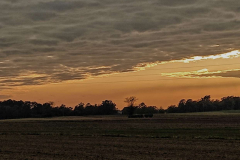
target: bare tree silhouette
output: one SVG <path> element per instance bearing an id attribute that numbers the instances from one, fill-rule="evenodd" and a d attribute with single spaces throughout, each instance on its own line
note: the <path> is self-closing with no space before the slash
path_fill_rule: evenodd
<path id="1" fill-rule="evenodd" d="M 134 111 L 137 107 L 134 106 L 135 103 L 138 99 L 134 96 L 129 97 L 125 98 L 125 101 L 123 102 L 127 103 L 129 112 L 129 116 L 133 115 Z"/>

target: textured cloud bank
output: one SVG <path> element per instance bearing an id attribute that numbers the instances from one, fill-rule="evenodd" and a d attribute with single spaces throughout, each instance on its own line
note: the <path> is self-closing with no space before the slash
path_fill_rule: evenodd
<path id="1" fill-rule="evenodd" d="M 121 0 L 117 1 L 109 0 L 33 0 L 1 0 L 0 5 L 0 83 L 2 88 L 9 86 L 33 84 L 41 84 L 45 83 L 76 79 L 83 79 L 91 75 L 97 75 L 116 72 L 123 72 L 132 71 L 134 66 L 140 63 L 175 60 L 196 56 L 204 56 L 217 54 L 239 49 L 240 39 L 240 9 L 238 0 L 160 0 Z"/>

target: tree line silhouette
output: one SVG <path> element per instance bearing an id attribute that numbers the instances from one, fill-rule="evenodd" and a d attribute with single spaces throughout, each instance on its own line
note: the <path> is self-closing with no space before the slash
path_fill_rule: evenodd
<path id="1" fill-rule="evenodd" d="M 26 118 L 41 118 L 45 117 L 68 116 L 73 116 L 96 115 L 107 115 L 122 114 L 127 115 L 133 118 L 136 118 L 140 115 L 152 116 L 152 114 L 161 113 L 176 113 L 199 112 L 215 111 L 226 110 L 240 110 L 240 97 L 229 96 L 221 98 L 221 100 L 211 100 L 210 94 L 198 100 L 194 101 L 191 99 L 186 100 L 184 99 L 180 100 L 177 106 L 173 105 L 169 106 L 167 109 L 159 108 L 155 106 L 148 106 L 143 102 L 138 105 L 134 105 L 137 100 L 134 96 L 126 98 L 125 102 L 127 103 L 127 107 L 125 107 L 120 111 L 116 108 L 116 104 L 109 100 L 102 101 L 102 103 L 93 105 L 89 103 L 85 104 L 84 103 L 80 103 L 73 108 L 72 107 L 68 107 L 63 104 L 59 106 L 54 106 L 54 102 L 41 103 L 26 101 L 19 101 L 8 99 L 10 100 L 0 101 L 0 119 Z"/>
<path id="2" fill-rule="evenodd" d="M 166 110 L 167 113 L 178 113 L 197 112 L 206 112 L 211 111 L 230 110 L 240 110 L 240 97 L 230 96 L 221 98 L 221 100 L 211 100 L 211 96 L 209 95 L 207 95 L 200 99 L 201 100 L 194 101 L 191 99 L 186 100 L 184 99 L 180 100 L 178 106 L 174 105 L 169 106 Z"/>
<path id="3" fill-rule="evenodd" d="M 117 105 L 110 100 L 108 100 L 102 101 L 102 103 L 98 105 L 97 104 L 93 105 L 89 103 L 85 104 L 83 103 L 79 103 L 76 107 L 75 105 L 74 110 L 72 107 L 68 107 L 63 104 L 60 106 L 54 107 L 54 106 L 53 102 L 48 102 L 43 104 L 35 102 L 25 101 L 17 101 L 9 99 L 10 100 L 0 101 L 0 119 L 4 119 L 23 118 L 41 118 L 45 117 L 66 116 L 73 116 L 94 115 L 108 115 L 115 114 L 118 112 L 116 106 Z"/>
<path id="4" fill-rule="evenodd" d="M 74 116 L 97 115 L 108 115 L 123 114 L 127 115 L 138 114 L 146 114 L 148 117 L 147 113 L 148 114 L 158 113 L 159 111 L 157 107 L 155 106 L 148 106 L 144 103 L 143 102 L 141 103 L 137 106 L 134 105 L 137 99 L 136 98 L 136 97 L 131 96 L 133 97 L 125 98 L 129 100 L 128 103 L 127 101 L 128 107 L 126 107 L 122 110 L 121 111 L 116 108 L 116 104 L 110 100 L 105 100 L 104 102 L 103 100 L 101 104 L 95 104 L 93 105 L 89 103 L 85 104 L 81 102 L 73 108 L 71 107 L 67 107 L 67 106 L 63 104 L 59 106 L 54 106 L 54 102 L 49 102 L 41 104 L 41 103 L 26 101 L 19 101 L 8 99 L 10 100 L 0 101 L 0 119 L 4 119 L 25 118 L 42 118 L 46 117 L 69 116 Z"/>

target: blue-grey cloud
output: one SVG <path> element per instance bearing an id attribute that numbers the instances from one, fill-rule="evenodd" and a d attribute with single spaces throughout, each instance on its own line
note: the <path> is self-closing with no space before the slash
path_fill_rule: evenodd
<path id="1" fill-rule="evenodd" d="M 84 79 L 88 75 L 98 75 L 106 73 L 121 72 L 132 71 L 137 64 L 146 62 L 166 61 L 180 59 L 195 56 L 202 56 L 222 53 L 239 48 L 240 38 L 240 9 L 238 0 L 160 0 L 121 0 L 117 1 L 107 0 L 36 0 L 32 1 L 26 0 L 1 0 L 0 6 L 0 85 L 16 85 L 41 84 L 74 79 Z M 27 77 L 21 76 L 27 73 L 33 73 L 41 76 L 37 78 L 35 77 Z"/>
<path id="2" fill-rule="evenodd" d="M 42 11 L 38 12 L 34 11 L 36 12 L 31 12 L 26 15 L 32 20 L 35 21 L 44 21 L 49 20 L 55 17 L 56 15 L 56 13 L 52 12 L 46 12 Z"/>
<path id="3" fill-rule="evenodd" d="M 56 40 L 48 40 L 44 39 L 46 40 L 42 39 L 32 39 L 34 40 L 30 40 L 30 44 L 31 43 L 35 45 L 41 45 L 52 46 L 56 46 L 59 42 Z"/>

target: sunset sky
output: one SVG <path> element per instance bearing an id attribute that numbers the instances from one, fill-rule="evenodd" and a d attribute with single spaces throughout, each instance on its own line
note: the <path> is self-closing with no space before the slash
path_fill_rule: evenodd
<path id="1" fill-rule="evenodd" d="M 238 0 L 119 0 L 7 0 L 0 0 L 0 100 L 8 99 L 43 102 L 53 101 L 56 105 L 65 104 L 73 107 L 80 102 L 98 104 L 107 99 L 111 100 L 116 103 L 118 108 L 122 109 L 125 105 L 123 101 L 127 97 L 135 95 L 138 99 L 137 103 L 144 102 L 149 105 L 166 108 L 172 104 L 176 104 L 182 99 L 198 99 L 209 94 L 214 100 L 227 96 L 240 96 L 240 4 Z"/>

